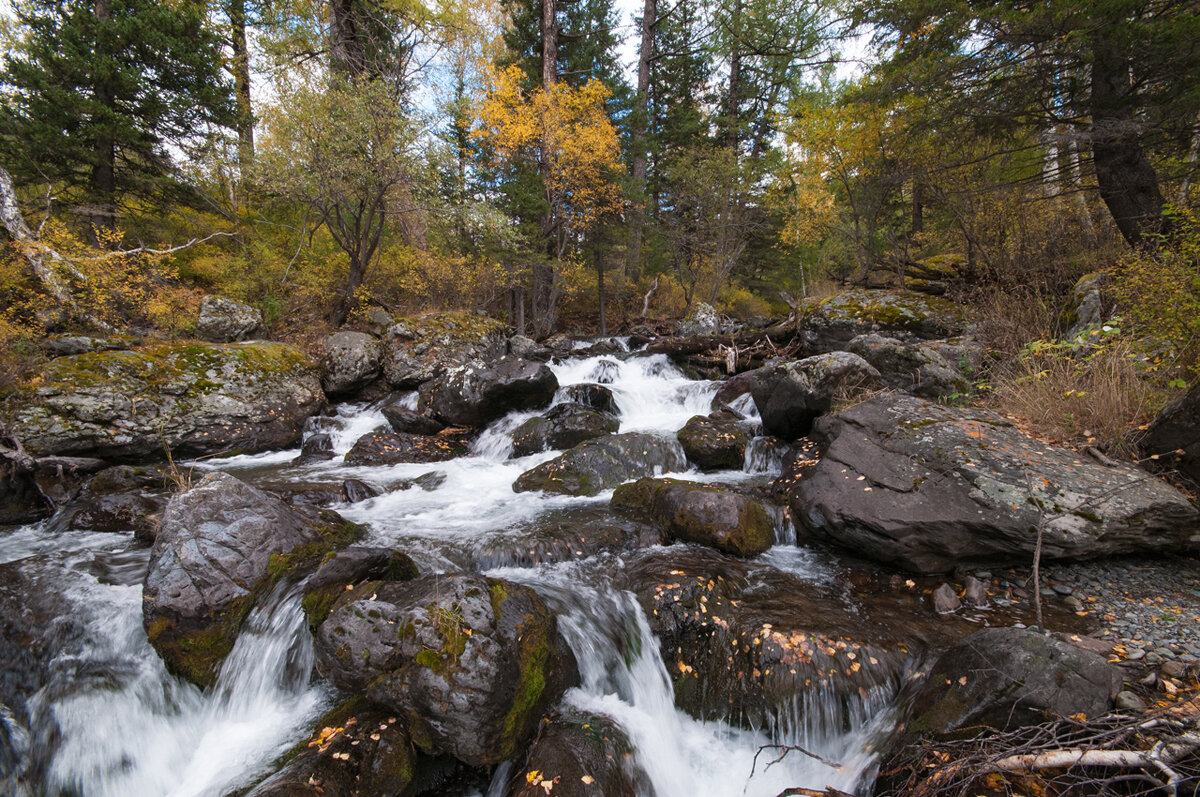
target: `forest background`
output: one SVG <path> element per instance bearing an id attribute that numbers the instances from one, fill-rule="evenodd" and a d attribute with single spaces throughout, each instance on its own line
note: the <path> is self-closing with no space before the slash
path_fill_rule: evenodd
<path id="1" fill-rule="evenodd" d="M 59 331 L 187 337 L 205 293 L 244 299 L 262 309 L 274 336 L 314 350 L 327 333 L 380 307 L 395 316 L 447 308 L 484 311 L 537 338 L 560 331 L 612 333 L 649 320 L 684 317 L 702 302 L 751 325 L 797 312 L 848 286 L 921 289 L 972 305 L 990 358 L 965 400 L 995 403 L 1055 439 L 1090 441 L 1117 452 L 1154 411 L 1195 383 L 1200 363 L 1200 236 L 1194 187 L 1200 155 L 1200 6 L 1188 0 L 1063 0 L 988 4 L 949 0 L 642 0 L 630 25 L 610 0 L 89 0 L 15 0 L 0 30 L 0 208 L 8 237 L 0 261 L 0 373 L 10 383 L 36 371 L 42 339 Z M 1072 291 L 1083 276 L 1103 287 L 1103 322 L 1074 332 Z"/>

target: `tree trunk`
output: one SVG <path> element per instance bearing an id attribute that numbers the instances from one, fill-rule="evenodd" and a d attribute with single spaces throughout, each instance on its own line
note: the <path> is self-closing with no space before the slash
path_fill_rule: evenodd
<path id="1" fill-rule="evenodd" d="M 633 117 L 632 144 L 633 153 L 632 174 L 635 199 L 631 214 L 631 226 L 628 259 L 628 272 L 636 282 L 640 274 L 642 242 L 646 217 L 647 160 L 648 97 L 654 40 L 653 31 L 657 15 L 657 0 L 644 0 L 638 67 L 637 99 Z"/>
<path id="2" fill-rule="evenodd" d="M 98 133 L 92 143 L 94 157 L 91 178 L 93 199 L 91 211 L 91 221 L 94 227 L 93 242 L 98 245 L 102 242 L 97 233 L 101 230 L 112 230 L 115 226 L 115 215 L 116 184 L 115 175 L 116 143 L 110 134 Z M 113 101 L 111 89 L 102 77 L 97 79 L 93 87 L 96 102 L 103 107 L 112 107 Z M 98 20 L 106 20 L 110 14 L 110 0 L 95 0 L 94 11 Z M 99 36 L 96 47 L 98 57 L 104 58 L 104 36 Z"/>
<path id="3" fill-rule="evenodd" d="M 544 237 L 548 262 L 533 265 L 531 278 L 530 307 L 535 336 L 544 337 L 553 329 L 554 279 L 554 261 L 558 255 L 556 237 L 556 210 L 553 196 L 548 198 L 547 208 L 540 222 L 540 229 Z M 543 0 L 541 28 L 543 66 L 542 71 L 543 90 L 549 92 L 558 81 L 557 60 L 557 44 L 558 30 L 555 0 Z M 539 161 L 539 173 L 544 185 L 548 185 L 550 165 L 545 153 L 545 146 Z"/>
<path id="4" fill-rule="evenodd" d="M 558 26 L 557 21 L 555 0 L 543 0 L 541 27 L 542 49 L 542 77 L 543 87 L 547 88 L 555 84 L 558 78 L 557 61 Z"/>
<path id="5" fill-rule="evenodd" d="M 920 178 L 914 180 L 912 191 L 912 205 L 911 234 L 914 238 L 923 233 L 924 185 Z"/>
<path id="6" fill-rule="evenodd" d="M 45 290 L 63 307 L 74 305 L 69 289 L 51 266 L 46 263 L 42 253 L 37 246 L 35 236 L 27 225 L 19 208 L 13 183 L 10 174 L 0 165 L 0 220 L 13 240 L 19 244 L 37 279 Z"/>
<path id="7" fill-rule="evenodd" d="M 243 183 L 254 156 L 254 125 L 251 95 L 250 63 L 247 42 L 245 0 L 230 0 L 228 10 L 231 28 L 232 71 L 235 83 L 235 92 L 237 119 L 236 126 L 239 141 L 238 156 Z"/>
<path id="8" fill-rule="evenodd" d="M 605 280 L 604 281 L 605 271 L 604 260 L 598 247 L 594 250 L 595 261 L 597 272 L 598 288 L 599 332 L 601 336 L 607 335 L 606 303 Z"/>
<path id="9" fill-rule="evenodd" d="M 741 62 L 740 43 L 741 7 L 741 0 L 735 0 L 734 13 L 731 23 L 732 29 L 730 33 L 732 41 L 730 59 L 729 83 L 726 112 L 727 119 L 726 140 L 726 147 L 736 152 L 738 145 L 738 127 L 740 96 L 739 89 Z"/>
<path id="10" fill-rule="evenodd" d="M 334 71 L 353 79 L 363 74 L 366 70 L 365 46 L 356 13 L 357 0 L 330 0 L 330 18 L 329 49 L 331 66 Z"/>
<path id="11" fill-rule="evenodd" d="M 1155 170 L 1144 154 L 1140 132 L 1141 122 L 1136 118 L 1129 57 L 1099 31 L 1093 48 L 1091 107 L 1092 117 L 1092 152 L 1100 193 L 1119 230 L 1131 246 L 1138 247 L 1145 244 L 1144 236 L 1159 234 L 1167 230 L 1162 210 L 1164 203 Z"/>

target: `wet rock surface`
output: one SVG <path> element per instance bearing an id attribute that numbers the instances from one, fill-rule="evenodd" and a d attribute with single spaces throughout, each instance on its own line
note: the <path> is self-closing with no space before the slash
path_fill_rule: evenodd
<path id="1" fill-rule="evenodd" d="M 814 421 L 832 409 L 835 398 L 846 398 L 882 388 L 883 382 L 879 372 L 861 357 L 852 353 L 839 351 L 757 370 L 751 379 L 751 393 L 762 419 L 763 433 L 789 440 L 808 434 Z"/>
<path id="2" fill-rule="evenodd" d="M 676 435 L 688 460 L 702 470 L 740 469 L 744 465 L 746 449 L 750 442 L 751 436 L 744 423 L 727 413 L 714 413 L 713 416 L 693 416 Z"/>
<path id="3" fill-rule="evenodd" d="M 452 436 L 436 436 L 376 431 L 361 437 L 345 456 L 345 464 L 355 466 L 373 466 L 403 463 L 428 463 L 445 461 L 465 454 L 467 449 L 464 439 Z"/>
<path id="4" fill-rule="evenodd" d="M 557 457 L 522 474 L 513 484 L 514 492 L 540 490 L 571 495 L 595 495 L 631 479 L 686 468 L 686 461 L 676 441 L 648 434 L 626 433 L 607 436 L 587 441 Z"/>
<path id="5" fill-rule="evenodd" d="M 553 407 L 541 416 L 529 419 L 513 431 L 513 457 L 520 457 L 548 450 L 568 449 L 588 440 L 617 432 L 620 424 L 615 416 L 581 404 L 565 403 Z"/>
<path id="6" fill-rule="evenodd" d="M 581 404 L 597 410 L 615 415 L 620 414 L 612 390 L 600 384 L 585 384 L 570 385 L 560 389 L 566 401 Z"/>
<path id="7" fill-rule="evenodd" d="M 503 324 L 485 317 L 463 312 L 432 313 L 398 322 L 385 331 L 382 369 L 386 379 L 393 388 L 412 389 L 440 376 L 450 369 L 475 364 L 479 365 L 491 363 L 503 356 L 507 348 Z"/>
<path id="8" fill-rule="evenodd" d="M 195 487 L 172 498 L 165 511 L 152 551 L 143 591 L 143 620 L 149 640 L 171 670 L 200 685 L 210 684 L 219 665 L 232 648 L 240 626 L 258 597 L 282 576 L 316 566 L 327 552 L 347 544 L 363 532 L 333 513 L 320 515 L 291 508 L 276 498 L 227 474 L 214 473 L 201 480 Z"/>
<path id="9" fill-rule="evenodd" d="M 427 409 L 437 419 L 449 425 L 481 427 L 513 410 L 532 410 L 547 406 L 551 401 L 558 387 L 557 379 L 546 365 L 513 357 L 505 357 L 493 363 L 456 369 L 423 387 L 421 393 L 421 409 Z"/>
<path id="10" fill-rule="evenodd" d="M 528 587 L 477 575 L 423 577 L 407 582 L 368 582 L 343 595 L 317 633 L 319 663 L 337 686 L 366 695 L 375 703 L 398 713 L 416 738 L 429 737 L 433 746 L 470 765 L 496 764 L 515 755 L 532 735 L 543 712 L 577 679 L 574 660 L 540 597 Z"/>
<path id="11" fill-rule="evenodd" d="M 163 458 L 164 444 L 178 457 L 230 452 L 246 453 L 282 447 L 297 441 L 308 417 L 318 412 L 325 404 L 315 363 L 301 351 L 282 344 L 259 342 L 232 345 L 164 344 L 136 351 L 97 352 L 58 358 L 44 366 L 41 383 L 6 401 L 0 412 L 31 453 L 40 456 L 52 454 L 83 455 L 119 460 L 150 460 Z"/>
<path id="12" fill-rule="evenodd" d="M 611 719 L 602 715 L 584 713 L 576 709 L 554 711 L 542 721 L 535 740 L 522 765 L 516 768 L 506 793 L 512 797 L 545 797 L 548 791 L 568 797 L 635 797 L 648 792 L 649 784 L 645 774 L 634 764 L 632 754 L 633 746 L 620 727 Z"/>
<path id="13" fill-rule="evenodd" d="M 612 499 L 613 508 L 649 517 L 674 540 L 704 545 L 735 556 L 749 557 L 765 552 L 775 541 L 774 521 L 762 504 L 744 495 L 715 486 L 677 480 L 645 478 L 617 487 Z"/>
<path id="14" fill-rule="evenodd" d="M 987 411 L 954 409 L 902 396 L 880 396 L 820 422 L 812 435 L 824 450 L 820 458 L 797 470 L 790 482 L 790 506 L 798 527 L 813 539 L 829 540 L 874 559 L 918 572 L 946 572 L 958 566 L 1029 561 L 1036 544 L 1039 522 L 1043 529 L 1043 560 L 1080 558 L 1196 546 L 1197 511 L 1186 497 L 1162 481 L 1130 465 L 1104 465 L 1085 455 L 1051 446 L 1024 435 L 1003 417 Z"/>
<path id="15" fill-rule="evenodd" d="M 396 405 L 389 405 L 380 410 L 394 432 L 405 434 L 426 435 L 435 435 L 445 428 L 444 424 L 427 415 Z"/>

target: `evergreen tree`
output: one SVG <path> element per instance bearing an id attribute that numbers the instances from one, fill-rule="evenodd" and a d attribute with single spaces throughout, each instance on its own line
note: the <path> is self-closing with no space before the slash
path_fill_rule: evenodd
<path id="1" fill-rule="evenodd" d="M 229 86 L 222 75 L 221 38 L 207 27 L 203 3 L 159 3 L 152 0 L 96 0 L 84 3 L 61 0 L 29 0 L 16 5 L 16 17 L 28 35 L 17 49 L 5 56 L 1 78 L 7 95 L 0 145 L 19 182 L 28 183 L 50 181 L 70 191 L 72 201 L 86 204 L 91 221 L 99 228 L 115 226 L 118 202 L 126 196 L 181 199 L 181 184 L 170 153 L 237 121 Z"/>

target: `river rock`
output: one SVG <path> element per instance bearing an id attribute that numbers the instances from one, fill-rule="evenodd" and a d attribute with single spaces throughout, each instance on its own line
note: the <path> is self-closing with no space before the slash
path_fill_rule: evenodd
<path id="1" fill-rule="evenodd" d="M 933 573 L 986 564 L 1028 564 L 1035 549 L 1040 506 L 1044 507 L 1043 559 L 1084 559 L 1131 552 L 1172 551 L 1195 546 L 1200 540 L 1197 510 L 1185 496 L 1167 484 L 1128 464 L 1103 465 L 1092 458 L 1027 437 L 1005 418 L 989 411 L 952 408 L 905 396 L 885 394 L 818 422 L 812 434 L 824 453 L 792 475 L 790 505 L 799 530 L 816 539 L 831 541 L 872 559 L 917 572 Z"/>
<path id="2" fill-rule="evenodd" d="M 513 410 L 533 410 L 548 406 L 558 388 L 557 380 L 546 364 L 510 357 L 505 357 L 495 362 L 485 365 L 467 366 L 449 372 L 421 388 L 421 406 L 439 420 L 450 425 L 473 427 L 482 427 Z"/>
<path id="3" fill-rule="evenodd" d="M 197 337 L 216 343 L 227 343 L 247 340 L 261 334 L 263 330 L 263 320 L 261 312 L 247 304 L 237 300 L 209 295 L 202 298 L 196 329 Z"/>
<path id="4" fill-rule="evenodd" d="M 304 581 L 302 606 L 311 629 L 315 632 L 327 617 L 335 601 L 349 588 L 364 581 L 373 580 L 403 581 L 415 578 L 419 575 L 416 565 L 406 553 L 388 548 L 351 546 L 325 557 L 314 573 Z"/>
<path id="5" fill-rule="evenodd" d="M 942 298 L 908 291 L 853 289 L 824 300 L 809 300 L 803 305 L 804 315 L 799 326 L 801 337 L 809 350 L 817 353 L 841 350 L 856 336 L 876 332 L 904 340 L 936 339 L 958 335 L 967 328 L 970 318 L 964 307 Z"/>
<path id="6" fill-rule="evenodd" d="M 467 448 L 462 439 L 457 437 L 421 435 L 380 431 L 373 431 L 358 439 L 345 457 L 345 464 L 355 466 L 374 466 L 404 463 L 422 463 L 441 462 L 466 454 Z"/>
<path id="7" fill-rule="evenodd" d="M 758 369 L 750 371 L 745 371 L 730 377 L 721 383 L 711 402 L 711 409 L 715 411 L 728 410 L 730 404 L 751 391 L 753 381 Z"/>
<path id="8" fill-rule="evenodd" d="M 1176 470 L 1195 484 L 1200 485 L 1200 387 L 1197 387 L 1162 410 L 1153 420 L 1139 442 L 1139 447 L 1149 466 L 1160 470 Z"/>
<path id="9" fill-rule="evenodd" d="M 848 350 L 862 357 L 879 371 L 886 386 L 925 398 L 936 399 L 954 395 L 964 395 L 970 391 L 970 384 L 957 368 L 932 346 L 921 342 L 905 342 L 875 333 L 856 337 L 849 342 Z"/>
<path id="10" fill-rule="evenodd" d="M 869 608 L 850 598 L 845 586 L 805 580 L 755 560 L 735 559 L 708 548 L 651 549 L 631 556 L 619 584 L 636 595 L 660 644 L 660 653 L 673 682 L 677 705 L 695 718 L 727 720 L 739 726 L 760 728 L 782 720 L 801 733 L 820 733 L 822 728 L 844 728 L 889 706 L 916 656 L 926 647 L 926 628 L 933 629 L 938 620 L 920 618 L 912 605 L 889 596 Z M 821 705 L 820 712 L 805 712 L 802 706 Z"/>
<path id="11" fill-rule="evenodd" d="M 299 752 L 279 771 L 255 787 L 246 797 L 372 797 L 404 794 L 415 779 L 418 755 L 410 738 L 396 717 L 357 698 L 352 698 L 322 717 L 313 735 L 296 748 Z"/>
<path id="12" fill-rule="evenodd" d="M 387 381 L 393 388 L 412 389 L 443 374 L 450 369 L 473 364 L 480 365 L 491 363 L 503 356 L 507 349 L 504 324 L 487 317 L 464 312 L 430 313 L 419 318 L 403 319 L 389 328 L 384 338 L 383 369 Z"/>
<path id="13" fill-rule="evenodd" d="M 396 405 L 390 405 L 382 408 L 381 413 L 395 432 L 419 435 L 436 435 L 445 428 L 444 424 L 427 415 Z"/>
<path id="14" fill-rule="evenodd" d="M 1088 328 L 1099 324 L 1105 320 L 1101 292 L 1103 276 L 1095 272 L 1083 275 L 1072 288 L 1059 318 L 1059 327 L 1063 330 L 1065 339 L 1072 340 L 1083 334 Z"/>
<path id="15" fill-rule="evenodd" d="M 846 397 L 882 388 L 884 383 L 878 371 L 857 354 L 839 351 L 756 370 L 751 382 L 751 392 L 762 419 L 764 433 L 789 440 L 808 434 L 815 420 L 831 410 L 835 398 Z"/>
<path id="16" fill-rule="evenodd" d="M 301 465 L 330 460 L 335 457 L 333 438 L 327 433 L 322 432 L 311 435 L 302 443 L 300 455 L 291 462 L 295 465 Z"/>
<path id="17" fill-rule="evenodd" d="M 574 659 L 541 598 L 529 587 L 478 575 L 425 576 L 406 582 L 367 582 L 342 595 L 316 636 L 319 665 L 339 688 L 365 693 L 371 700 L 404 718 L 413 736 L 430 738 L 434 747 L 470 765 L 493 765 L 511 758 L 522 749 L 545 712 L 577 678 Z"/>
<path id="18" fill-rule="evenodd" d="M 365 333 L 349 331 L 340 331 L 328 337 L 324 342 L 325 354 L 321 360 L 322 386 L 329 396 L 347 396 L 364 387 L 380 374 L 382 348 L 380 342 L 374 337 Z"/>
<path id="19" fill-rule="evenodd" d="M 716 414 L 712 416 L 693 416 L 676 434 L 688 460 L 704 471 L 732 469 L 740 470 L 744 467 L 746 449 L 752 439 L 746 426 L 731 416 Z"/>
<path id="20" fill-rule="evenodd" d="M 164 444 L 177 456 L 197 456 L 233 451 L 247 453 L 288 446 L 298 439 L 307 418 L 320 410 L 325 402 L 314 362 L 301 351 L 282 344 L 259 342 L 224 345 L 166 343 L 137 351 L 96 352 L 54 359 L 42 368 L 39 383 L 16 390 L 0 410 L 9 420 L 9 428 L 35 457 L 52 454 L 83 455 L 120 460 L 143 460 L 164 457 Z"/>
<path id="21" fill-rule="evenodd" d="M 602 715 L 583 713 L 577 709 L 568 708 L 554 711 L 543 720 L 536 739 L 521 767 L 515 768 L 506 794 L 510 797 L 546 797 L 547 793 L 560 797 L 634 797 L 652 792 L 647 776 L 632 760 L 633 746 L 621 728 L 611 719 Z"/>
<path id="22" fill-rule="evenodd" d="M 382 494 L 382 490 L 377 487 L 359 479 L 347 479 L 342 482 L 341 489 L 343 499 L 348 503 L 355 503 L 376 497 Z"/>
<path id="23" fill-rule="evenodd" d="M 522 335 L 515 335 L 508 340 L 508 354 L 523 359 L 547 362 L 553 355 L 553 351 L 548 347 L 539 345 L 536 341 Z"/>
<path id="24" fill-rule="evenodd" d="M 599 384 L 586 383 L 567 386 L 561 389 L 561 393 L 565 401 L 581 404 L 614 415 L 619 415 L 619 410 L 611 389 Z"/>
<path id="25" fill-rule="evenodd" d="M 684 320 L 680 323 L 679 334 L 683 336 L 702 336 L 719 334 L 722 330 L 722 326 L 720 316 L 712 306 L 703 302 L 697 302 Z"/>
<path id="26" fill-rule="evenodd" d="M 909 731 L 922 734 L 943 735 L 968 726 L 983 725 L 1006 730 L 1043 721 L 1046 714 L 1065 717 L 1081 713 L 1092 719 L 1110 711 L 1112 696 L 1122 684 L 1120 674 L 1102 655 L 1075 647 L 1055 636 L 1020 628 L 985 628 L 973 634 L 941 655 L 914 697 Z"/>
<path id="27" fill-rule="evenodd" d="M 589 440 L 522 474 L 513 484 L 513 491 L 518 492 L 537 490 L 574 495 L 595 495 L 607 489 L 613 488 L 628 480 L 686 468 L 686 460 L 677 442 L 649 434 L 635 433 L 623 433 Z"/>
<path id="28" fill-rule="evenodd" d="M 644 547 L 663 544 L 667 541 L 660 528 L 640 518 L 613 513 L 606 504 L 588 504 L 584 503 L 548 508 L 532 518 L 514 523 L 498 534 L 492 534 L 472 545 L 469 551 L 460 550 L 445 555 L 463 570 L 487 571 L 499 567 L 527 567 L 588 558 L 607 552 L 618 554 Z"/>
<path id="29" fill-rule="evenodd" d="M 108 338 L 102 338 L 79 335 L 56 335 L 48 338 L 43 342 L 42 347 L 48 356 L 55 357 L 73 355 L 96 351 L 124 350 L 130 348 L 138 342 L 136 338 L 125 336 L 116 336 Z"/>
<path id="30" fill-rule="evenodd" d="M 709 485 L 671 479 L 644 478 L 617 487 L 612 499 L 612 506 L 617 509 L 643 513 L 651 518 L 673 539 L 712 547 L 725 553 L 743 557 L 755 556 L 769 549 L 775 540 L 774 522 L 762 504 L 741 494 Z"/>
<path id="31" fill-rule="evenodd" d="M 135 468 L 128 466 L 117 466 L 102 471 L 89 481 L 75 501 L 63 510 L 55 522 L 64 523 L 68 529 L 101 532 L 118 532 L 133 531 L 139 540 L 152 543 L 157 533 L 161 515 L 169 499 L 163 473 L 156 469 Z"/>
<path id="32" fill-rule="evenodd" d="M 202 686 L 211 683 L 221 662 L 231 650 L 241 624 L 255 602 L 278 578 L 317 565 L 327 552 L 348 544 L 364 530 L 331 512 L 303 512 L 285 505 L 282 501 L 227 474 L 213 472 L 188 491 L 174 496 L 165 510 L 161 527 L 153 545 L 143 591 L 143 618 L 147 636 L 170 670 Z"/>
<path id="33" fill-rule="evenodd" d="M 517 427 L 512 434 L 514 457 L 520 457 L 552 449 L 568 449 L 588 440 L 617 432 L 620 424 L 614 416 L 580 404 L 567 403 L 556 405 L 541 416 L 532 418 Z"/>

